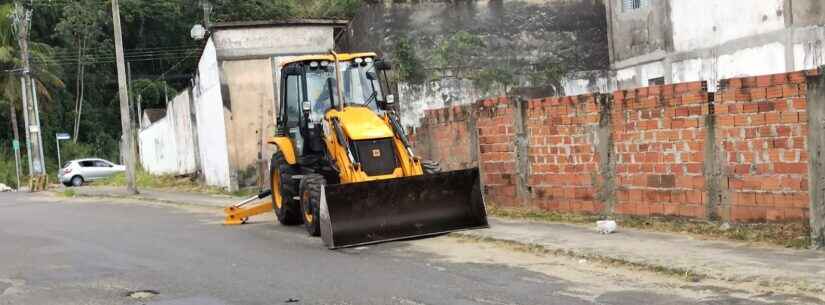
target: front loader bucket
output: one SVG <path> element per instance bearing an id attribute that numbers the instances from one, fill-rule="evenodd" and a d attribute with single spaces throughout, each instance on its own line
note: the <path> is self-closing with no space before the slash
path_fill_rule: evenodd
<path id="1" fill-rule="evenodd" d="M 435 174 L 359 183 L 328 185 L 324 187 L 321 200 L 320 221 L 322 239 L 327 247 L 331 249 L 458 231 L 488 227 L 485 207 L 481 194 L 478 168 Z"/>

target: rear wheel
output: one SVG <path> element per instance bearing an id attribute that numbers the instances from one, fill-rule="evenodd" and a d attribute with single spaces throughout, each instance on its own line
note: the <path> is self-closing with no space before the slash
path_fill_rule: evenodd
<path id="1" fill-rule="evenodd" d="M 70 182 L 72 186 L 77 187 L 81 186 L 83 184 L 84 180 L 81 176 L 73 176 Z"/>
<path id="2" fill-rule="evenodd" d="M 303 216 L 304 225 L 310 236 L 320 236 L 320 210 L 321 190 L 322 186 L 326 184 L 326 181 L 322 175 L 316 174 L 307 174 L 301 181 L 300 189 L 301 191 L 301 208 Z"/>
<path id="3" fill-rule="evenodd" d="M 427 160 L 422 160 L 421 163 L 424 174 L 431 174 L 440 173 L 441 171 L 440 165 L 437 161 Z"/>
<path id="4" fill-rule="evenodd" d="M 279 222 L 284 225 L 296 225 L 301 223 L 301 216 L 299 203 L 294 199 L 295 193 L 292 187 L 287 184 L 291 181 L 285 181 L 281 178 L 285 178 L 283 170 L 289 166 L 286 162 L 282 152 L 276 152 L 272 157 L 270 165 L 270 183 L 272 194 L 271 196 L 274 210 Z"/>

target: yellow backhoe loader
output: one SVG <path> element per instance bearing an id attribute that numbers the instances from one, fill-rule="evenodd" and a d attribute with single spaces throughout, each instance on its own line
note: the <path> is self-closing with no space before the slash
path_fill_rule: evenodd
<path id="1" fill-rule="evenodd" d="M 241 224 L 250 217 L 273 209 L 280 223 L 286 225 L 303 225 L 311 236 L 321 236 L 326 246 L 332 249 L 455 231 L 488 227 L 485 207 L 481 193 L 478 168 L 440 173 L 437 163 L 420 160 L 414 153 L 397 115 L 394 95 L 388 93 L 390 64 L 378 58 L 375 53 L 338 54 L 332 51 L 327 54 L 299 56 L 282 59 L 276 66 L 279 73 L 279 102 L 276 134 L 268 142 L 277 147 L 270 164 L 271 190 L 226 209 L 226 224 Z"/>

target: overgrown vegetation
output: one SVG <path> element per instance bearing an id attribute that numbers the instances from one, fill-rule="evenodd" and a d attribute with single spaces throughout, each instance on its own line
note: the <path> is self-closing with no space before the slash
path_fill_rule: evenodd
<path id="1" fill-rule="evenodd" d="M 415 45 L 409 37 L 403 36 L 397 39 L 398 41 L 393 50 L 393 57 L 395 58 L 397 67 L 396 72 L 398 79 L 406 81 L 413 84 L 419 84 L 426 80 L 426 75 L 420 60 L 416 54 Z"/>
<path id="2" fill-rule="evenodd" d="M 810 230 L 807 222 L 768 223 L 738 224 L 723 225 L 722 223 L 692 219 L 669 217 L 650 217 L 616 216 L 611 218 L 618 222 L 620 228 L 630 228 L 643 230 L 693 234 L 707 238 L 766 243 L 792 248 L 808 248 L 811 243 L 809 234 Z M 604 219 L 604 216 L 518 209 L 509 209 L 493 208 L 488 211 L 491 215 L 508 218 L 528 219 L 538 221 L 557 222 L 594 225 L 595 221 Z"/>

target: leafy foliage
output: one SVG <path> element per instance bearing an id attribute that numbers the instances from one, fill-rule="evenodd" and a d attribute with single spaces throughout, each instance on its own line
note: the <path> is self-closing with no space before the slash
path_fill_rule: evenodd
<path id="1" fill-rule="evenodd" d="M 426 78 L 422 65 L 416 55 L 415 46 L 408 37 L 400 37 L 393 50 L 393 56 L 397 61 L 397 74 L 399 79 L 407 81 L 416 84 L 423 82 Z"/>
<path id="2" fill-rule="evenodd" d="M 455 68 L 459 70 L 468 68 L 470 64 L 474 62 L 483 55 L 483 49 L 485 45 L 484 41 L 478 36 L 465 31 L 458 31 L 453 34 L 441 42 L 434 51 L 434 63 L 442 69 L 449 68 Z"/>

